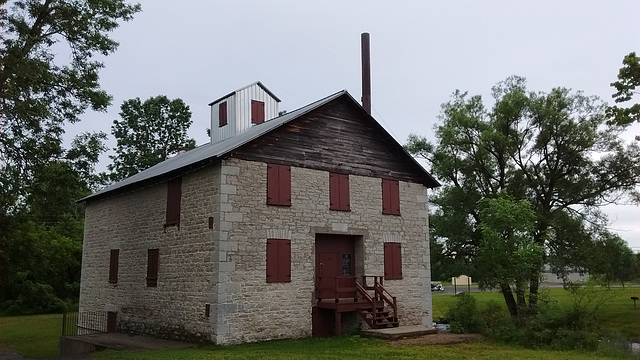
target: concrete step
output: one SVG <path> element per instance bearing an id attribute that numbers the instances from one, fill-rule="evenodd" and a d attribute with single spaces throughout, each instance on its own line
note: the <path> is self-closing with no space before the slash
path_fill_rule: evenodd
<path id="1" fill-rule="evenodd" d="M 62 358 L 72 358 L 92 352 L 105 349 L 128 350 L 151 350 L 164 349 L 187 348 L 196 347 L 196 344 L 152 338 L 145 336 L 133 335 L 129 335 L 121 333 L 105 333 L 99 334 L 68 336 L 59 337 L 59 356 Z"/>
<path id="2" fill-rule="evenodd" d="M 366 337 L 371 337 L 383 339 L 388 340 L 393 340 L 401 338 L 416 337 L 431 334 L 436 334 L 437 330 L 431 328 L 427 328 L 423 326 L 400 326 L 396 327 L 377 329 L 367 329 L 361 331 L 361 336 Z"/>

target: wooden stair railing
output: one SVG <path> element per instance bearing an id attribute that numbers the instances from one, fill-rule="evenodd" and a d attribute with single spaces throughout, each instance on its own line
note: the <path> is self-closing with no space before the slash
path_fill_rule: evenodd
<path id="1" fill-rule="evenodd" d="M 356 288 L 359 295 L 363 298 L 367 305 L 360 308 L 359 314 L 372 329 L 376 329 L 390 327 L 399 327 L 397 304 L 396 297 L 392 296 L 382 283 L 383 276 L 363 276 L 363 284 L 356 283 Z M 374 281 L 373 286 L 367 286 L 367 277 L 372 277 Z M 368 292 L 373 289 L 373 296 Z M 387 310 L 387 304 L 391 310 Z"/>
<path id="2" fill-rule="evenodd" d="M 341 300 L 350 299 L 354 302 L 356 301 L 357 293 L 355 285 L 353 285 L 357 283 L 355 276 L 336 276 L 334 279 L 334 285 L 332 288 L 316 289 L 316 300 L 321 301 L 327 299 L 332 299 L 336 303 L 340 302 Z"/>

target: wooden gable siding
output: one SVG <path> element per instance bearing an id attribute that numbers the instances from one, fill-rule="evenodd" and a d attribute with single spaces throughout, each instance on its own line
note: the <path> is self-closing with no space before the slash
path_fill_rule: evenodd
<path id="1" fill-rule="evenodd" d="M 367 115 L 365 111 L 345 96 L 337 99 L 296 119 L 285 125 L 243 146 L 232 155 L 246 160 L 270 162 L 334 172 L 399 180 L 427 184 L 424 172 L 384 130 Z"/>

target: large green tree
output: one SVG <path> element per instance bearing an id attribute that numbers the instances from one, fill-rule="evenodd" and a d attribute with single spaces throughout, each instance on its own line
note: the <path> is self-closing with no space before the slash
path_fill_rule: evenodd
<path id="1" fill-rule="evenodd" d="M 120 20 L 128 21 L 140 9 L 139 5 L 129 5 L 121 0 L 87 1 L 71 0 L 21 0 L 13 2 L 2 22 L 2 61 L 0 67 L 0 96 L 2 105 L 0 151 L 3 155 L 3 167 L 9 167 L 17 175 L 5 183 L 13 192 L 22 196 L 23 181 L 28 181 L 34 168 L 62 154 L 61 141 L 65 123 L 76 123 L 87 109 L 105 111 L 112 98 L 99 85 L 99 71 L 104 64 L 95 57 L 108 55 L 116 50 L 118 43 L 109 37 L 109 33 L 117 27 Z"/>
<path id="2" fill-rule="evenodd" d="M 100 152 L 104 150 L 102 133 L 80 135 L 74 140 L 71 149 L 63 149 L 64 125 L 77 122 L 87 109 L 105 111 L 112 98 L 99 85 L 99 71 L 103 66 L 101 58 L 115 51 L 118 45 L 109 35 L 121 21 L 129 21 L 139 9 L 140 5 L 130 5 L 121 0 L 82 1 L 78 0 L 16 0 L 7 5 L 6 0 L 0 0 L 0 35 L 0 201 L 0 308 L 14 313 L 59 310 L 60 298 L 72 298 L 79 276 L 80 251 L 82 235 L 82 209 L 74 202 L 97 186 L 98 179 L 92 173 Z"/>
<path id="3" fill-rule="evenodd" d="M 527 286 L 532 278 L 540 276 L 542 269 L 530 266 L 542 262 L 544 251 L 543 245 L 531 241 L 531 236 L 535 228 L 535 214 L 529 202 L 525 200 L 515 201 L 502 191 L 497 198 L 484 198 L 478 202 L 478 214 L 482 220 L 479 224 L 481 238 L 476 257 L 477 271 L 481 274 L 479 284 L 482 287 L 496 288 L 500 289 L 511 312 L 516 312 L 519 325 L 524 324 L 528 310 L 526 300 Z M 516 303 L 512 303 L 514 291 Z"/>
<path id="4" fill-rule="evenodd" d="M 114 155 L 110 156 L 113 162 L 108 167 L 111 172 L 109 176 L 111 180 L 117 181 L 133 175 L 165 160 L 183 149 L 191 149 L 195 147 L 195 140 L 188 138 L 187 132 L 192 122 L 189 107 L 180 99 L 169 100 L 165 95 L 148 98 L 143 102 L 138 98 L 127 100 L 121 105 L 120 120 L 115 120 L 111 131 L 117 142 Z"/>
<path id="5" fill-rule="evenodd" d="M 634 51 L 623 58 L 623 66 L 619 71 L 618 80 L 609 84 L 617 90 L 612 96 L 616 104 L 625 103 L 631 101 L 634 95 L 640 93 L 635 89 L 640 86 L 640 59 Z M 607 114 L 610 118 L 610 122 L 620 125 L 626 125 L 635 122 L 640 122 L 640 103 L 636 103 L 628 107 L 620 107 L 617 105 L 612 106 L 607 109 Z"/>
<path id="6" fill-rule="evenodd" d="M 611 281 L 618 280 L 623 283 L 630 280 L 637 276 L 637 269 L 636 258 L 633 252 L 625 241 L 618 235 L 605 230 L 595 231 L 594 238 L 595 240 L 593 245 L 591 266 L 589 268 L 590 275 L 599 276 L 606 282 L 607 286 L 610 286 Z"/>
<path id="7" fill-rule="evenodd" d="M 515 201 L 525 200 L 530 203 L 535 216 L 534 225 L 529 238 L 533 245 L 545 247 L 545 255 L 555 258 L 556 271 L 587 264 L 587 259 L 570 255 L 585 255 L 574 249 L 589 240 L 570 230 L 582 229 L 585 222 L 603 225 L 604 218 L 599 210 L 599 206 L 617 201 L 628 195 L 633 196 L 640 176 L 640 165 L 637 161 L 640 151 L 636 145 L 626 145 L 618 137 L 617 128 L 605 127 L 605 105 L 595 98 L 557 87 L 548 93 L 528 92 L 524 78 L 513 76 L 493 87 L 492 91 L 495 103 L 491 109 L 486 109 L 480 96 L 470 96 L 457 90 L 448 103 L 443 104 L 439 123 L 435 130 L 436 141 L 432 144 L 424 138 L 412 135 L 406 146 L 407 150 L 428 160 L 432 173 L 444 184 L 432 199 L 435 211 L 431 219 L 433 233 L 453 254 L 476 260 L 482 241 L 483 216 L 478 205 L 482 200 L 496 198 L 503 192 Z M 527 304 L 530 313 L 537 310 L 539 279 L 536 275 L 546 259 L 530 257 L 531 276 L 527 282 Z M 506 279 L 500 286 L 512 316 L 519 315 L 511 289 L 514 281 Z"/>

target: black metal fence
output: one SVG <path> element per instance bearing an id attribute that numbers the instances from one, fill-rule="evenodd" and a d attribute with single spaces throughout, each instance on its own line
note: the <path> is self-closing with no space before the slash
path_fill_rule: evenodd
<path id="1" fill-rule="evenodd" d="M 109 319 L 113 316 L 107 312 L 104 311 L 100 312 L 83 312 L 67 313 L 63 314 L 62 336 L 78 335 L 102 333 L 107 333 L 110 329 Z"/>

